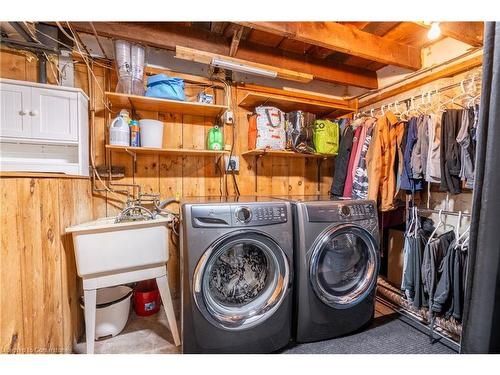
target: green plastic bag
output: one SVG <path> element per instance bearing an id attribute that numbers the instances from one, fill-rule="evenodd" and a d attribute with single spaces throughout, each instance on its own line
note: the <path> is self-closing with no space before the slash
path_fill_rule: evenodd
<path id="1" fill-rule="evenodd" d="M 313 141 L 315 148 L 316 152 L 322 154 L 330 154 L 334 155 L 338 154 L 339 142 L 339 126 L 338 122 L 334 122 L 329 120 L 315 120 L 314 125 L 313 137 Z"/>

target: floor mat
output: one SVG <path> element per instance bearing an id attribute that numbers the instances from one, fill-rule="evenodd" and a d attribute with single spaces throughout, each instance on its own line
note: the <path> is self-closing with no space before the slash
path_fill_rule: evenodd
<path id="1" fill-rule="evenodd" d="M 362 331 L 342 337 L 320 342 L 301 344 L 286 349 L 281 353 L 288 354 L 457 354 L 452 348 L 439 341 L 437 341 L 431 344 L 427 334 L 402 320 L 399 314 L 395 313 L 390 315 L 380 316 L 374 319 L 373 323 Z"/>

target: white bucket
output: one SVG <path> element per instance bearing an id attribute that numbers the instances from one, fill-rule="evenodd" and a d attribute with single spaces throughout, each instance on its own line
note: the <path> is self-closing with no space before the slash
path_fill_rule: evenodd
<path id="1" fill-rule="evenodd" d="M 140 132 L 141 146 L 144 147 L 158 148 L 162 148 L 163 142 L 163 122 L 157 120 L 147 119 L 139 120 Z"/>
<path id="2" fill-rule="evenodd" d="M 116 286 L 97 290 L 96 303 L 97 303 L 96 310 L 95 338 L 98 339 L 115 336 L 123 330 L 128 320 L 130 309 L 130 302 L 132 294 L 132 289 L 126 286 Z"/>

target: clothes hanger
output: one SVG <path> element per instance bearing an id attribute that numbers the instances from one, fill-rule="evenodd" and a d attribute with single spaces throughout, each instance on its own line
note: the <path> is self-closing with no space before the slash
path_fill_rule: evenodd
<path id="1" fill-rule="evenodd" d="M 462 211 L 459 211 L 458 219 L 457 224 L 455 228 L 455 233 L 456 243 L 457 245 L 460 238 L 460 234 L 459 231 L 461 223 L 462 215 Z"/>
<path id="2" fill-rule="evenodd" d="M 428 242 L 427 240 L 427 245 L 429 245 L 434 236 L 437 232 L 441 225 L 445 226 L 444 225 L 442 218 L 442 215 L 443 209 L 440 209 L 439 212 L 438 220 L 439 220 L 437 225 L 434 230 L 429 237 Z"/>

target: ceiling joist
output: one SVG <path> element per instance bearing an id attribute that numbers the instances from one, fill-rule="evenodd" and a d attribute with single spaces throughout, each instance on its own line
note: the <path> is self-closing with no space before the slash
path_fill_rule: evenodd
<path id="1" fill-rule="evenodd" d="M 94 22 L 93 24 L 98 34 L 106 37 L 119 38 L 142 43 L 151 46 L 175 51 L 176 46 L 183 46 L 224 56 L 230 56 L 230 40 L 220 35 L 197 29 L 168 23 L 152 23 Z M 378 87 L 377 77 L 375 72 L 360 68 L 347 66 L 318 59 L 314 59 L 301 55 L 278 50 L 274 48 L 255 44 L 241 38 L 239 45 L 234 57 L 243 60 L 312 75 L 315 79 L 340 84 L 372 89 Z M 87 22 L 72 22 L 71 25 L 76 29 L 82 32 L 93 34 L 93 30 Z"/>
<path id="2" fill-rule="evenodd" d="M 239 22 L 239 24 L 269 33 L 280 35 L 285 37 L 343 53 L 386 64 L 398 66 L 414 70 L 421 69 L 421 62 L 420 49 L 393 41 L 387 40 L 383 38 L 360 30 L 350 26 L 334 22 Z"/>
<path id="3" fill-rule="evenodd" d="M 482 22 L 440 22 L 440 27 L 442 35 L 443 35 L 470 45 L 474 47 L 480 47 L 483 45 L 484 23 Z M 422 22 L 414 22 L 422 27 L 429 29 L 431 25 L 427 25 Z"/>

